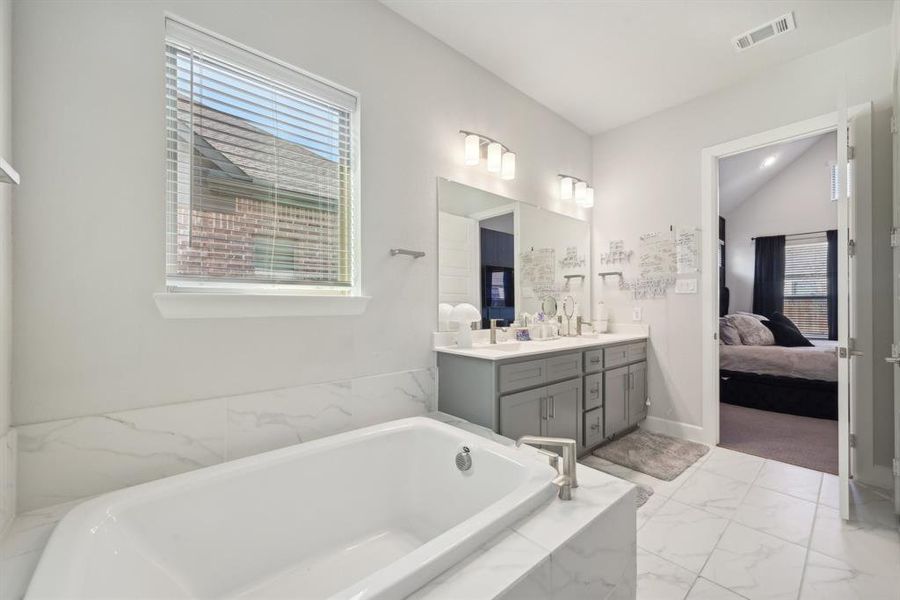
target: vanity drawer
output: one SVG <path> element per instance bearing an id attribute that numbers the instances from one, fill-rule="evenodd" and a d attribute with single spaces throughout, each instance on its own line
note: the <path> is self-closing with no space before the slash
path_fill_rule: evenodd
<path id="1" fill-rule="evenodd" d="M 588 411 L 583 414 L 583 424 L 584 448 L 591 448 L 604 440 L 603 429 L 603 408 L 598 408 L 593 410 Z"/>
<path id="2" fill-rule="evenodd" d="M 603 403 L 602 373 L 596 373 L 596 374 L 585 376 L 584 381 L 584 404 L 583 409 L 587 411 L 595 408 L 602 407 Z"/>
<path id="3" fill-rule="evenodd" d="M 626 364 L 629 362 L 628 345 L 621 345 L 604 349 L 604 368 L 610 368 Z"/>
<path id="4" fill-rule="evenodd" d="M 634 362 L 646 360 L 647 352 L 647 346 L 645 342 L 640 342 L 642 343 L 631 344 L 627 346 L 627 356 L 628 362 Z"/>
<path id="5" fill-rule="evenodd" d="M 584 369 L 586 373 L 598 371 L 602 369 L 603 365 L 603 351 L 602 347 L 597 349 L 591 350 L 584 352 Z"/>
<path id="6" fill-rule="evenodd" d="M 499 369 L 499 384 L 501 393 L 507 392 L 543 384 L 547 381 L 547 373 L 546 360 L 536 360 L 506 365 L 501 365 Z"/>
<path id="7" fill-rule="evenodd" d="M 582 356 L 580 352 L 546 359 L 546 381 L 554 381 L 576 377 L 581 375 L 581 364 Z"/>

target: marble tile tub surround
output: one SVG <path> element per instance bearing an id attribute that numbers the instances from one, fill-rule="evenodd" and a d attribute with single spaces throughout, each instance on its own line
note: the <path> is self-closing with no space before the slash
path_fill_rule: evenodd
<path id="1" fill-rule="evenodd" d="M 634 519 L 634 485 L 615 477 L 578 465 L 579 486 L 570 502 L 553 501 L 502 532 L 463 561 L 434 579 L 410 597 L 416 600 L 485 600 L 499 598 L 511 600 L 561 600 L 591 598 L 602 600 L 625 600 L 635 598 L 637 564 Z M 79 501 L 19 514 L 9 533 L 0 543 L 0 600 L 16 600 L 22 598 L 45 545 L 58 521 Z M 433 418 L 507 445 L 514 442 L 485 428 L 442 413 L 431 413 Z"/>
<path id="2" fill-rule="evenodd" d="M 17 431 L 9 428 L 0 438 L 0 537 L 11 523 L 16 514 L 17 442 Z"/>
<path id="3" fill-rule="evenodd" d="M 309 440 L 394 419 L 420 415 L 436 410 L 434 369 L 422 369 L 263 392 L 21 426 L 16 428 L 18 435 L 18 510 L 30 511 Z"/>
<path id="4" fill-rule="evenodd" d="M 900 596 L 900 534 L 888 492 L 860 485 L 852 485 L 850 522 L 838 518 L 838 477 L 716 447 L 671 483 L 592 457 L 591 466 L 655 489 L 655 494 L 638 511 L 638 600 L 762 599 L 837 600 L 898 600 Z"/>

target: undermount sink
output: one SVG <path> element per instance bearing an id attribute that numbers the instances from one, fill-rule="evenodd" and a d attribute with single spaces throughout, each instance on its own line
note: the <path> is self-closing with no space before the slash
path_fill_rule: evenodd
<path id="1" fill-rule="evenodd" d="M 521 347 L 521 343 L 517 341 L 512 342 L 502 342 L 495 344 L 489 344 L 480 346 L 476 346 L 476 349 L 483 350 L 489 350 L 501 352 L 513 352 L 518 351 Z"/>

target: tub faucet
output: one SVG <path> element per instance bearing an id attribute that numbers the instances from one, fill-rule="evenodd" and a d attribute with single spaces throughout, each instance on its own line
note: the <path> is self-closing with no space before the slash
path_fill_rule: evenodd
<path id="1" fill-rule="evenodd" d="M 560 474 L 558 455 L 550 453 L 538 448 L 543 453 L 550 455 L 550 464 L 556 468 L 559 475 L 552 481 L 559 489 L 558 495 L 561 500 L 567 501 L 572 499 L 571 489 L 578 487 L 576 469 L 576 444 L 575 440 L 567 438 L 547 437 L 526 435 L 519 438 L 516 442 L 517 447 L 526 444 L 534 446 L 552 446 L 562 449 L 562 470 Z"/>

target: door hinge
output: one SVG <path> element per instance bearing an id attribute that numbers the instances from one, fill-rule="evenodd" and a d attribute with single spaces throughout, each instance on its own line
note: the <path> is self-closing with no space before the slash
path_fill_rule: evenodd
<path id="1" fill-rule="evenodd" d="M 838 354 L 839 358 L 847 358 L 848 356 L 848 349 L 845 347 L 838 347 Z"/>
<path id="2" fill-rule="evenodd" d="M 891 116 L 890 123 L 890 129 L 892 134 L 894 134 L 898 133 L 897 123 L 896 118 L 895 116 Z"/>
<path id="3" fill-rule="evenodd" d="M 896 458 L 894 458 L 892 462 L 893 468 L 892 467 L 893 472 L 893 476 L 896 478 L 900 478 L 900 459 Z"/>
<path id="4" fill-rule="evenodd" d="M 856 243 L 853 239 L 849 239 L 848 242 L 848 255 L 852 257 L 855 256 L 856 250 Z"/>
<path id="5" fill-rule="evenodd" d="M 892 248 L 900 246 L 900 234 L 897 227 L 892 227 L 891 232 L 890 243 Z"/>
<path id="6" fill-rule="evenodd" d="M 847 150 L 847 160 L 854 160 L 855 158 L 855 147 L 853 146 L 848 145 Z"/>
<path id="7" fill-rule="evenodd" d="M 857 438 L 855 433 L 850 433 L 849 436 L 849 447 L 852 448 L 856 448 L 857 444 Z"/>

